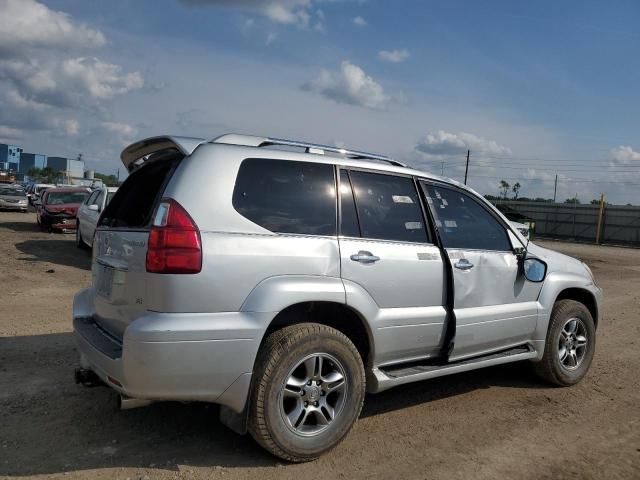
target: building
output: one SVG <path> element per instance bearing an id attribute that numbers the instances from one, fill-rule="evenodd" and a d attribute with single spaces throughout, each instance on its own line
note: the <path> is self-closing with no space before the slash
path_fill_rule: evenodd
<path id="1" fill-rule="evenodd" d="M 65 179 L 76 178 L 84 178 L 84 161 L 80 160 L 70 159 L 63 157 L 48 156 L 46 162 L 46 166 L 51 168 L 56 171 L 60 172 Z"/>
<path id="2" fill-rule="evenodd" d="M 20 161 L 20 157 L 23 150 L 19 147 L 14 145 L 4 144 L 0 144 L 0 170 L 17 172 L 19 167 Z"/>
<path id="3" fill-rule="evenodd" d="M 21 152 L 18 172 L 23 175 L 28 174 L 28 171 L 33 167 L 42 169 L 46 166 L 47 156 L 43 154 L 38 154 Z"/>

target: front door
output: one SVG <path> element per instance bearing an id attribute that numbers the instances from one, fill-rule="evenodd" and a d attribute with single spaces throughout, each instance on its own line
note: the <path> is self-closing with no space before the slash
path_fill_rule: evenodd
<path id="1" fill-rule="evenodd" d="M 421 182 L 444 248 L 449 258 L 453 277 L 453 309 L 456 327 L 453 349 L 450 356 L 450 360 L 479 355 L 524 343 L 531 338 L 537 323 L 537 299 L 542 284 L 527 281 L 519 271 L 518 262 L 506 225 L 485 206 L 480 199 L 475 199 L 473 195 L 460 189 L 433 182 Z"/>
<path id="2" fill-rule="evenodd" d="M 340 235 L 341 275 L 345 286 L 347 303 L 369 319 L 376 347 L 374 363 L 378 365 L 429 357 L 439 353 L 446 316 L 444 305 L 444 266 L 439 249 L 433 243 L 426 227 L 415 183 L 411 177 L 391 175 L 354 170 L 340 170 Z"/>

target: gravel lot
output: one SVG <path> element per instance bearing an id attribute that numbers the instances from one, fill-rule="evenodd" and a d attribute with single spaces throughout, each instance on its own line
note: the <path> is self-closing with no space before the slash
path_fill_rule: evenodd
<path id="1" fill-rule="evenodd" d="M 264 452 L 248 437 L 237 436 L 218 423 L 216 406 L 170 403 L 122 412 L 115 410 L 115 394 L 107 388 L 88 389 L 74 384 L 72 374 L 77 362 L 71 334 L 71 304 L 73 294 L 90 282 L 90 255 L 75 248 L 72 236 L 39 232 L 33 214 L 0 212 L 0 266 L 2 278 L 0 328 L 0 477 L 57 477 L 90 479 L 239 478 L 377 478 L 516 479 L 570 478 L 591 479 L 640 478 L 640 250 L 544 242 L 547 246 L 583 259 L 593 268 L 598 282 L 605 290 L 605 316 L 600 325 L 596 357 L 586 380 L 572 388 L 552 388 L 540 383 L 524 364 L 503 366 L 410 385 L 367 397 L 362 417 L 344 443 L 317 462 L 301 465 L 286 465 Z"/>

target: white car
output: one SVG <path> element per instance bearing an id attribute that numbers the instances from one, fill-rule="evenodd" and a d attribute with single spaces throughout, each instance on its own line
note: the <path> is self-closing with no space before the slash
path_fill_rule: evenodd
<path id="1" fill-rule="evenodd" d="M 92 191 L 86 201 L 82 203 L 77 213 L 76 244 L 77 248 L 87 248 L 92 246 L 96 226 L 101 213 L 108 204 L 117 190 L 117 187 L 102 187 Z"/>
<path id="2" fill-rule="evenodd" d="M 529 238 L 529 231 L 530 233 L 529 225 L 514 221 L 510 221 L 510 224 L 523 235 L 524 238 L 528 240 Z"/>

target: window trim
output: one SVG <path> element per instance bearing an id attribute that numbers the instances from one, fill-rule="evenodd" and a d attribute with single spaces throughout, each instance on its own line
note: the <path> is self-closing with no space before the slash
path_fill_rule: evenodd
<path id="1" fill-rule="evenodd" d="M 341 226 L 342 214 L 341 210 L 338 224 L 339 228 L 339 238 L 347 240 L 361 240 L 371 242 L 380 242 L 407 245 L 411 245 L 420 246 L 427 245 L 431 246 L 435 245 L 435 238 L 431 229 L 430 222 L 426 221 L 425 214 L 422 203 L 421 192 L 416 183 L 415 179 L 416 177 L 410 174 L 399 173 L 360 167 L 353 167 L 342 165 L 337 165 L 338 171 L 343 170 L 347 172 L 351 188 L 353 200 L 356 208 L 356 216 L 361 237 L 343 236 L 341 232 Z M 366 237 L 362 235 L 362 230 L 356 197 L 351 176 L 351 171 L 376 174 L 392 177 L 397 177 L 410 179 L 418 199 L 418 207 L 423 221 L 425 234 L 427 238 L 425 242 L 415 242 L 390 239 Z M 342 193 L 338 190 L 340 201 Z M 338 179 L 341 175 L 337 175 Z"/>
<path id="2" fill-rule="evenodd" d="M 471 248 L 447 247 L 441 239 L 443 248 L 447 250 L 459 250 L 480 252 L 509 253 L 515 254 L 515 247 L 513 246 L 507 231 L 512 230 L 510 226 L 505 223 L 503 219 L 485 205 L 484 202 L 476 198 L 476 195 L 469 191 L 452 184 L 432 179 L 427 179 L 423 177 L 416 177 L 417 180 L 425 197 L 425 208 L 429 209 L 431 216 L 434 220 L 433 228 L 437 229 L 435 222 L 435 217 L 432 209 L 426 199 L 429 195 L 423 184 L 427 184 L 443 188 L 447 188 L 463 194 L 469 197 L 474 201 L 492 217 L 497 221 L 500 226 L 504 229 L 508 244 L 512 247 L 508 250 L 502 250 L 475 248 Z"/>

